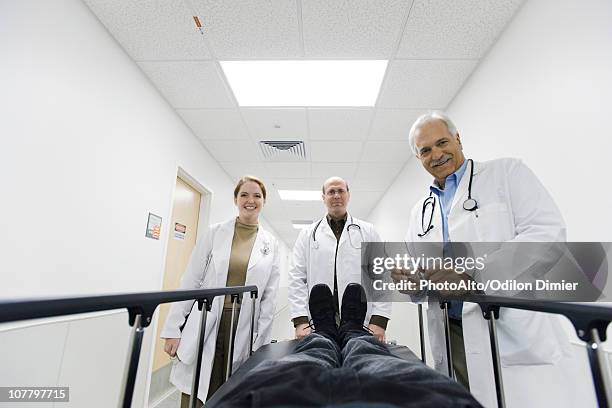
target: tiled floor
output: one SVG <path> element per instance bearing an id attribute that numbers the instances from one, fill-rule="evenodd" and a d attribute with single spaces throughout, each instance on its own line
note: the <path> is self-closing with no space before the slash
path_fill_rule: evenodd
<path id="1" fill-rule="evenodd" d="M 169 364 L 153 372 L 152 379 L 151 378 L 149 405 L 150 408 L 176 408 L 180 407 L 180 392 L 174 388 L 174 387 L 169 381 L 169 377 L 172 366 L 173 365 Z"/>
<path id="2" fill-rule="evenodd" d="M 149 405 L 150 408 L 180 408 L 180 404 L 181 394 L 179 391 L 180 390 L 176 390 L 170 394 L 156 405 Z"/>

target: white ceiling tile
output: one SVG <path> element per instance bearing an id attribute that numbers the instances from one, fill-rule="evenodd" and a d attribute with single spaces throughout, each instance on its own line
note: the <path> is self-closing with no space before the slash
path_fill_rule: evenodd
<path id="1" fill-rule="evenodd" d="M 285 209 L 288 216 L 291 220 L 315 220 L 321 218 L 325 211 L 323 202 L 293 202 L 285 201 Z"/>
<path id="2" fill-rule="evenodd" d="M 327 109 L 308 109 L 309 131 L 310 140 L 364 140 L 367 135 L 374 109 L 339 109 L 329 108 Z"/>
<path id="3" fill-rule="evenodd" d="M 369 206 L 376 203 L 381 198 L 382 194 L 379 192 L 370 192 L 356 191 L 351 194 L 350 206 L 354 207 L 360 203 L 364 206 Z"/>
<path id="4" fill-rule="evenodd" d="M 311 160 L 313 162 L 353 162 L 358 161 L 361 153 L 363 143 L 354 141 L 343 142 L 339 141 L 334 142 L 320 141 L 310 142 Z"/>
<path id="5" fill-rule="evenodd" d="M 273 109 L 245 108 L 241 110 L 250 134 L 256 140 L 306 140 L 308 132 L 306 110 L 301 108 L 283 108 Z"/>
<path id="6" fill-rule="evenodd" d="M 318 162 L 312 165 L 312 178 L 318 182 L 319 186 L 321 186 L 325 180 L 331 177 L 336 176 L 343 178 L 349 181 L 353 179 L 356 168 L 356 163 L 347 163 L 325 162 Z"/>
<path id="7" fill-rule="evenodd" d="M 351 193 L 358 192 L 380 192 L 385 190 L 388 183 L 388 179 L 379 177 L 369 177 L 365 178 L 354 179 L 356 180 L 350 183 L 350 189 Z"/>
<path id="8" fill-rule="evenodd" d="M 227 173 L 231 175 L 234 181 L 236 181 L 242 177 L 248 175 L 255 176 L 264 179 L 261 175 L 265 173 L 265 166 L 260 162 L 253 162 L 235 161 L 230 162 L 221 162 L 219 163 L 224 169 Z M 267 185 L 268 180 L 261 180 Z"/>
<path id="9" fill-rule="evenodd" d="M 391 55 L 397 40 L 401 34 L 402 24 L 411 2 L 410 0 L 360 0 L 346 1 L 309 0 L 301 2 L 304 37 L 305 58 L 349 58 L 388 59 Z"/>
<path id="10" fill-rule="evenodd" d="M 221 59 L 254 59 L 277 58 L 296 58 L 301 56 L 297 5 L 295 0 L 279 0 L 275 1 L 263 0 L 202 0 L 193 2 L 204 27 L 211 48 L 216 58 Z"/>
<path id="11" fill-rule="evenodd" d="M 380 141 L 396 141 L 400 140 L 407 141 L 410 129 L 417 118 L 427 111 L 419 109 L 377 109 L 369 135 L 367 140 Z"/>
<path id="12" fill-rule="evenodd" d="M 230 141 L 210 140 L 203 142 L 206 148 L 218 162 L 231 162 L 242 161 L 251 163 L 262 159 L 257 147 L 252 141 Z"/>
<path id="13" fill-rule="evenodd" d="M 187 110 L 177 110 L 177 113 L 183 118 L 186 123 L 201 140 L 249 140 L 246 128 L 238 111 L 229 109 L 191 109 Z"/>
<path id="14" fill-rule="evenodd" d="M 114 37 L 134 60 L 148 60 L 209 59 L 210 57 L 205 43 L 193 20 L 192 15 L 183 1 L 148 1 L 126 0 L 84 0 L 87 4 Z"/>
<path id="15" fill-rule="evenodd" d="M 371 177 L 364 177 L 356 179 L 350 186 L 352 192 L 364 192 L 378 192 L 385 191 L 387 187 L 391 182 L 391 180 L 378 177 L 375 178 Z"/>
<path id="16" fill-rule="evenodd" d="M 395 162 L 391 163 L 387 162 L 363 162 L 359 164 L 354 180 L 358 180 L 366 178 L 376 178 L 392 180 L 404 166 L 405 162 Z"/>
<path id="17" fill-rule="evenodd" d="M 276 193 L 269 192 L 266 201 L 262 214 L 266 220 L 273 225 L 275 229 L 284 224 L 289 222 L 289 218 L 285 211 L 284 207 L 284 203 L 279 201 Z M 278 202 L 270 202 L 270 198 L 275 197 Z"/>
<path id="18" fill-rule="evenodd" d="M 300 179 L 294 178 L 273 178 L 269 180 L 276 189 L 281 190 L 318 190 L 321 183 L 310 178 L 304 178 Z"/>
<path id="19" fill-rule="evenodd" d="M 413 155 L 407 141 L 391 142 L 383 142 L 373 141 L 371 142 L 366 142 L 364 149 L 365 152 L 361 159 L 364 162 L 389 163 L 398 162 L 403 163 Z"/>
<path id="20" fill-rule="evenodd" d="M 464 0 L 460 1 L 452 0 L 415 0 L 397 53 L 395 58 L 440 58 L 444 59 L 461 58 L 472 58 L 477 59 L 483 56 L 511 19 L 523 0 Z"/>
<path id="21" fill-rule="evenodd" d="M 236 106 L 229 90 L 219 73 L 216 63 L 208 61 L 183 61 L 179 62 L 143 62 L 137 63 L 174 108 L 227 108 Z"/>
<path id="22" fill-rule="evenodd" d="M 351 195 L 348 210 L 352 216 L 363 219 L 367 220 L 368 215 L 378 202 L 382 196 L 382 192 L 371 192 L 355 191 L 351 193 Z"/>
<path id="23" fill-rule="evenodd" d="M 310 178 L 310 170 L 311 164 L 306 162 L 292 163 L 287 162 L 279 163 L 269 163 L 269 162 L 265 164 L 267 170 L 267 174 L 271 177 L 277 177 L 281 174 L 283 178 Z"/>
<path id="24" fill-rule="evenodd" d="M 429 109 L 446 107 L 523 0 L 467 0 L 460 2 L 449 0 L 415 0 L 403 37 L 401 30 L 413 0 L 356 0 L 337 2 L 318 0 L 256 0 L 249 2 L 238 0 L 203 0 L 139 2 L 135 0 L 85 0 L 112 34 L 139 65 L 233 180 L 248 173 L 261 177 L 269 189 L 263 215 L 290 246 L 299 232 L 291 227 L 290 219 L 319 219 L 327 212 L 322 202 L 295 203 L 279 200 L 278 189 L 318 189 L 326 178 L 336 175 L 349 180 L 351 192 L 350 212 L 357 217 L 365 218 L 412 154 L 407 143 L 408 132 L 417 116 Z M 376 108 L 239 108 L 216 59 L 293 59 L 297 58 L 354 59 L 389 59 L 401 38 L 400 50 L 390 63 Z M 305 140 L 309 162 L 264 162 L 256 140 Z M 201 35 L 193 26 L 191 6 L 203 23 L 205 35 Z M 301 17 L 303 36 L 299 33 Z"/>
<path id="25" fill-rule="evenodd" d="M 284 207 L 284 203 L 279 199 L 276 191 L 273 191 L 269 188 L 267 188 L 267 194 L 266 201 L 262 213 L 266 220 L 274 225 L 284 223 L 282 222 L 287 222 L 288 218 Z"/>
<path id="26" fill-rule="evenodd" d="M 280 222 L 287 222 L 288 218 L 286 213 L 284 201 L 281 200 L 279 196 L 277 191 L 271 183 L 269 179 L 263 179 L 267 190 L 266 201 L 263 210 L 263 214 L 267 220 L 273 223 Z"/>
<path id="27" fill-rule="evenodd" d="M 378 103 L 379 107 L 400 108 L 412 108 L 421 109 L 425 108 L 444 109 L 458 91 L 478 63 L 473 60 L 460 60 L 446 61 L 442 60 L 430 61 L 395 60 L 390 65 Z"/>

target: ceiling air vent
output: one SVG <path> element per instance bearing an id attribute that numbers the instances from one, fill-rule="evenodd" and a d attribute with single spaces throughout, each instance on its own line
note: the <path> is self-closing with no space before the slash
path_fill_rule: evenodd
<path id="1" fill-rule="evenodd" d="M 265 160 L 270 161 L 305 161 L 306 159 L 305 146 L 303 141 L 282 141 L 279 140 L 275 141 L 260 141 L 260 147 Z"/>

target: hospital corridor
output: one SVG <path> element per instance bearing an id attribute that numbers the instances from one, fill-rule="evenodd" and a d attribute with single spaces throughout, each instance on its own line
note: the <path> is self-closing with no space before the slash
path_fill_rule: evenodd
<path id="1" fill-rule="evenodd" d="M 242 407 L 435 408 L 440 407 L 533 408 L 612 407 L 612 192 L 609 181 L 612 170 L 612 1 L 601 0 L 0 0 L 0 407 L 144 407 L 151 408 Z"/>

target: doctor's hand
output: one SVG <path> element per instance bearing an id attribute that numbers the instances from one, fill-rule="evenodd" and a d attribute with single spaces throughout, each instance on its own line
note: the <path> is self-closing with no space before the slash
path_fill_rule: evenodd
<path id="1" fill-rule="evenodd" d="M 170 357 L 174 357 L 176 356 L 176 352 L 179 346 L 181 338 L 166 338 L 165 341 L 164 350 Z"/>
<path id="2" fill-rule="evenodd" d="M 301 323 L 303 324 L 298 324 L 295 328 L 295 338 L 299 340 L 310 334 L 311 334 L 312 330 L 307 323 Z"/>
<path id="3" fill-rule="evenodd" d="M 449 284 L 460 284 L 463 280 L 468 285 L 472 278 L 465 273 L 459 273 L 452 269 L 430 269 L 424 270 L 424 278 L 435 284 L 438 284 L 446 282 Z M 453 290 L 438 290 L 438 293 L 443 296 L 462 296 L 470 293 L 470 291 L 461 289 Z"/>
<path id="4" fill-rule="evenodd" d="M 385 336 L 386 330 L 377 325 L 373 324 L 368 324 L 368 328 L 372 333 L 373 336 L 379 340 L 379 341 L 384 343 L 386 339 Z"/>

